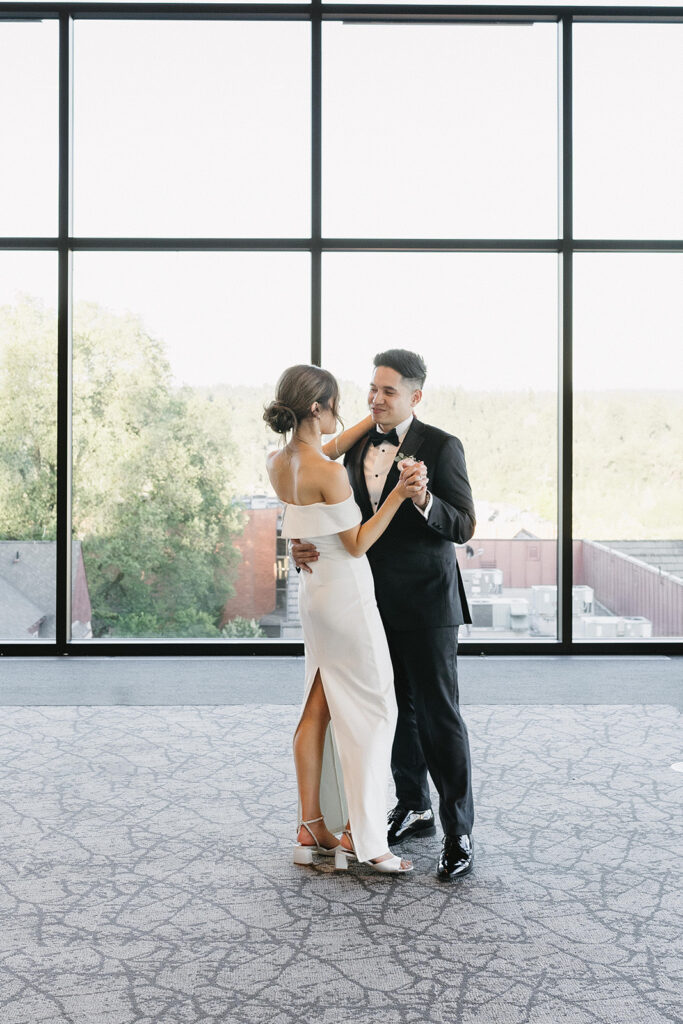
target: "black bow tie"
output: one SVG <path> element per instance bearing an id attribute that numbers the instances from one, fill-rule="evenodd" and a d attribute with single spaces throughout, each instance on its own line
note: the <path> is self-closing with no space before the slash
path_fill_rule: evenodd
<path id="1" fill-rule="evenodd" d="M 388 433 L 381 433 L 375 428 L 369 435 L 370 443 L 375 446 L 385 443 L 389 445 L 399 446 L 399 440 L 395 428 L 392 428 Z"/>

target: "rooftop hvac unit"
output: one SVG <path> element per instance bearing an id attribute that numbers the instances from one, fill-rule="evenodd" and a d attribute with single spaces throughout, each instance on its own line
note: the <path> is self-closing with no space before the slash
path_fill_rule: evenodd
<path id="1" fill-rule="evenodd" d="M 572 587 L 572 616 L 589 615 L 593 613 L 594 592 L 592 587 L 584 585 L 576 585 Z"/>
<path id="2" fill-rule="evenodd" d="M 622 618 L 614 616 L 587 616 L 579 619 L 576 625 L 576 633 L 586 638 L 602 638 L 609 639 L 623 636 L 624 632 L 624 623 Z"/>
<path id="3" fill-rule="evenodd" d="M 462 571 L 462 575 L 466 593 L 475 597 L 484 597 L 490 594 L 499 594 L 502 592 L 503 580 L 503 574 L 501 569 L 467 569 Z"/>
<path id="4" fill-rule="evenodd" d="M 531 634 L 537 636 L 546 636 L 555 637 L 557 632 L 556 615 L 543 615 L 536 612 L 532 611 L 529 618 L 530 628 Z"/>
<path id="5" fill-rule="evenodd" d="M 550 584 L 531 587 L 531 614 L 541 615 L 546 618 L 553 618 L 553 633 L 555 628 L 554 623 L 557 616 L 557 587 Z M 571 612 L 573 616 L 590 614 L 593 610 L 593 588 L 583 586 L 571 587 Z M 545 630 L 544 637 L 549 635 Z"/>
<path id="6" fill-rule="evenodd" d="M 472 627 L 477 628 L 488 628 L 496 630 L 509 630 L 511 626 L 511 601 L 481 598 L 473 598 L 470 603 L 470 608 L 472 616 Z"/>
<path id="7" fill-rule="evenodd" d="M 510 600 L 510 613 L 511 629 L 516 632 L 527 632 L 529 628 L 529 603 L 526 599 L 519 598 Z"/>
<path id="8" fill-rule="evenodd" d="M 639 616 L 623 617 L 624 636 L 629 637 L 648 638 L 652 636 L 652 622 L 644 617 Z"/>
<path id="9" fill-rule="evenodd" d="M 470 601 L 470 608 L 473 628 L 493 628 L 493 606 L 492 602 L 475 598 Z"/>
<path id="10" fill-rule="evenodd" d="M 493 625 L 494 629 L 509 630 L 511 626 L 510 603 L 506 601 L 493 602 Z"/>
<path id="11" fill-rule="evenodd" d="M 482 585 L 488 587 L 488 593 L 495 594 L 501 594 L 503 586 L 503 573 L 501 569 L 495 568 L 482 570 Z"/>
<path id="12" fill-rule="evenodd" d="M 557 589 L 555 585 L 535 585 L 531 587 L 532 593 L 532 607 L 535 612 L 545 615 L 551 615 L 555 618 L 557 607 Z M 594 595 L 593 588 L 585 585 L 574 585 L 572 589 L 572 616 L 591 614 L 593 609 Z"/>
<path id="13" fill-rule="evenodd" d="M 532 595 L 532 610 L 534 613 L 555 618 L 557 607 L 557 588 L 553 585 L 534 585 L 531 587 Z"/>
<path id="14" fill-rule="evenodd" d="M 647 638 L 652 636 L 652 622 L 646 618 L 641 616 L 622 617 L 618 616 L 584 616 L 575 621 L 575 635 L 587 638 Z"/>
<path id="15" fill-rule="evenodd" d="M 532 585 L 531 590 L 531 601 L 530 630 L 532 635 L 543 636 L 555 636 L 557 631 L 557 588 L 553 585 Z"/>

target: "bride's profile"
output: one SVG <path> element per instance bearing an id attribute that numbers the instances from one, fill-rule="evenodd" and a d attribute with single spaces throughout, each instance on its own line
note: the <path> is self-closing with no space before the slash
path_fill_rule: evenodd
<path id="1" fill-rule="evenodd" d="M 278 381 L 275 399 L 265 408 L 264 419 L 276 433 L 291 436 L 285 445 L 267 456 L 267 468 L 272 487 L 285 506 L 282 536 L 311 539 L 320 553 L 311 573 L 300 573 L 299 606 L 304 638 L 306 674 L 302 709 L 293 742 L 299 799 L 299 827 L 294 848 L 294 863 L 312 864 L 313 853 L 335 857 L 335 867 L 346 868 L 349 858 L 368 863 L 376 872 L 403 873 L 412 870 L 413 865 L 388 851 L 386 824 L 386 786 L 397 713 L 391 661 L 382 622 L 376 605 L 372 573 L 365 552 L 382 534 L 404 500 L 417 494 L 423 469 L 419 463 L 404 467 L 398 482 L 374 516 L 363 525 L 344 466 L 333 460 L 351 448 L 372 426 L 370 416 L 323 445 L 322 438 L 338 430 L 339 387 L 332 374 L 316 366 L 296 365 L 285 370 Z"/>

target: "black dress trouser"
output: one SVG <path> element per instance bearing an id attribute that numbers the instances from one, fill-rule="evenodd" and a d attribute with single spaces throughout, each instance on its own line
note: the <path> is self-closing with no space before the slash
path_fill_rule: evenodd
<path id="1" fill-rule="evenodd" d="M 408 809 L 423 810 L 431 806 L 428 773 L 432 778 L 439 795 L 439 815 L 445 835 L 471 834 L 474 814 L 471 778 L 471 762 L 467 729 L 460 713 L 457 674 L 458 626 L 404 630 L 393 629 L 384 622 L 394 671 L 394 679 L 399 715 L 393 747 L 391 765 L 398 803 Z"/>

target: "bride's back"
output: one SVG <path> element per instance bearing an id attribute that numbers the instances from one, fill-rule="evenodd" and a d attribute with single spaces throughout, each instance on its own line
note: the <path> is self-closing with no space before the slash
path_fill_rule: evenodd
<path id="1" fill-rule="evenodd" d="M 326 456 L 312 448 L 292 450 L 286 448 L 270 453 L 267 458 L 267 469 L 270 480 L 278 498 L 287 504 L 308 505 L 324 501 L 323 482 L 330 463 Z"/>

